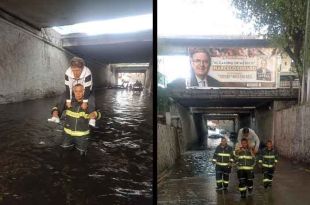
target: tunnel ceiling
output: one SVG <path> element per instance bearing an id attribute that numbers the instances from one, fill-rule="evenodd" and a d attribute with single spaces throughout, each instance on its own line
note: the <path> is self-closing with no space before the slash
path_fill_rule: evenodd
<path id="1" fill-rule="evenodd" d="M 116 0 L 64 0 L 60 1 L 50 0 L 0 0 L 0 7 L 1 11 L 16 17 L 37 28 L 41 28 L 68 25 L 84 22 L 98 20 L 104 20 L 108 19 L 139 15 L 143 14 L 152 13 L 152 1 L 148 0 L 132 0 L 128 1 Z"/>
<path id="2" fill-rule="evenodd" d="M 81 57 L 91 59 L 104 63 L 149 63 L 152 57 L 153 46 L 152 35 L 152 31 L 145 31 L 147 32 L 142 32 L 126 34 L 114 34 L 95 36 L 88 36 L 78 35 L 65 37 L 63 40 L 63 47 L 73 53 Z"/>
<path id="3" fill-rule="evenodd" d="M 121 43 L 118 45 L 105 45 L 107 46 L 99 45 L 87 45 L 81 46 L 67 47 L 66 49 L 75 54 L 79 56 L 84 58 L 93 59 L 102 63 L 140 63 L 145 63 L 149 62 L 152 56 L 152 43 L 151 42 L 147 43 Z"/>
<path id="4" fill-rule="evenodd" d="M 131 16 L 135 16 L 143 14 L 152 13 L 152 1 L 148 0 L 132 0 L 128 1 L 114 0 L 92 0 L 88 1 L 82 0 L 64 0 L 60 1 L 34 0 L 4 0 L 0 2 L 0 15 L 8 14 L 22 21 L 35 28 L 40 29 L 46 27 L 69 25 L 88 21 L 101 20 Z M 102 63 L 142 63 L 149 62 L 152 57 L 152 31 L 146 32 L 145 31 L 130 34 L 116 35 L 101 35 L 98 37 L 77 35 L 74 37 L 70 36 L 63 38 L 65 48 L 76 55 L 88 59 L 92 59 Z"/>

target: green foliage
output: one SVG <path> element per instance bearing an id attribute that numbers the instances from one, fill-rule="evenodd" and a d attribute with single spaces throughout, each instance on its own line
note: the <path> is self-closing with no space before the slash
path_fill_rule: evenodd
<path id="1" fill-rule="evenodd" d="M 263 28 L 267 30 L 265 37 L 284 49 L 293 60 L 300 79 L 303 73 L 303 50 L 305 35 L 306 20 L 307 4 L 307 0 L 232 0 L 233 6 L 238 10 L 237 13 L 238 17 L 248 22 L 254 22 L 256 30 L 260 32 Z"/>

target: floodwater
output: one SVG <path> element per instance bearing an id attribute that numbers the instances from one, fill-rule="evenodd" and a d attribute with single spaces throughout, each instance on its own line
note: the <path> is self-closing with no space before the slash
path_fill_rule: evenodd
<path id="1" fill-rule="evenodd" d="M 161 205 L 173 204 L 192 205 L 281 205 L 305 205 L 309 204 L 310 198 L 309 190 L 310 184 L 310 172 L 309 165 L 303 165 L 296 162 L 281 158 L 280 159 L 275 172 L 272 187 L 265 190 L 262 184 L 262 174 L 259 168 L 255 168 L 254 189 L 251 195 L 248 195 L 246 199 L 241 199 L 238 189 L 238 181 L 235 167 L 233 167 L 230 177 L 230 183 L 227 191 L 216 191 L 215 168 L 211 161 L 214 151 L 215 145 L 219 144 L 220 139 L 208 139 L 208 149 L 194 150 L 189 150 L 183 154 L 166 178 L 160 184 L 158 188 L 158 204 Z"/>
<path id="2" fill-rule="evenodd" d="M 74 205 L 131 204 L 152 204 L 153 154 L 153 142 L 152 97 L 148 94 L 143 93 L 139 94 L 123 90 L 96 90 L 96 104 L 102 114 L 102 119 L 97 121 L 98 128 L 93 130 L 86 158 L 80 157 L 77 150 L 63 150 L 60 146 L 62 139 L 62 126 L 46 121 L 50 116 L 50 110 L 56 102 L 57 98 L 44 99 L 4 105 L 0 105 L 0 204 L 17 205 L 57 205 L 67 204 Z"/>

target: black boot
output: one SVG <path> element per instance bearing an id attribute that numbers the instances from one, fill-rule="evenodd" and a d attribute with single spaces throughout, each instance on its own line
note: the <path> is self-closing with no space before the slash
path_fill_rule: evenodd
<path id="1" fill-rule="evenodd" d="M 241 193 L 241 198 L 246 198 L 246 191 L 239 192 Z"/>
<path id="2" fill-rule="evenodd" d="M 249 195 L 250 194 L 251 194 L 253 190 L 253 188 L 248 188 Z"/>
<path id="3" fill-rule="evenodd" d="M 268 187 L 268 183 L 266 182 L 262 183 L 264 184 L 264 188 L 267 189 Z"/>

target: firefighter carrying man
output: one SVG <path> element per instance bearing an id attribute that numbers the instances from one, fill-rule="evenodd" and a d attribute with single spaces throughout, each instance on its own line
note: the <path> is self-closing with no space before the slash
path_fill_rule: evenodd
<path id="1" fill-rule="evenodd" d="M 227 140 L 224 136 L 221 140 L 221 144 L 217 146 L 212 160 L 213 163 L 216 164 L 215 171 L 216 169 L 216 180 L 217 186 L 216 190 L 227 190 L 227 189 L 229 182 L 229 175 L 231 171 L 231 166 L 234 160 L 233 159 L 233 150 L 231 146 L 227 145 Z"/>
<path id="2" fill-rule="evenodd" d="M 278 157 L 276 152 L 273 147 L 272 142 L 273 141 L 269 140 L 267 142 L 267 147 L 263 150 L 259 156 L 259 163 L 261 167 L 262 165 L 263 179 L 263 184 L 265 189 L 272 185 L 272 180 L 275 168 L 275 166 L 278 161 Z"/>
<path id="3" fill-rule="evenodd" d="M 241 139 L 241 146 L 236 147 L 235 154 L 236 159 L 235 159 L 237 167 L 237 174 L 239 181 L 239 190 L 241 195 L 241 199 L 246 197 L 247 189 L 250 194 L 253 190 L 253 185 L 254 173 L 253 169 L 255 165 L 255 156 L 253 150 L 254 149 L 249 148 L 248 144 L 248 140 L 246 138 L 242 138 L 244 139 Z"/>

